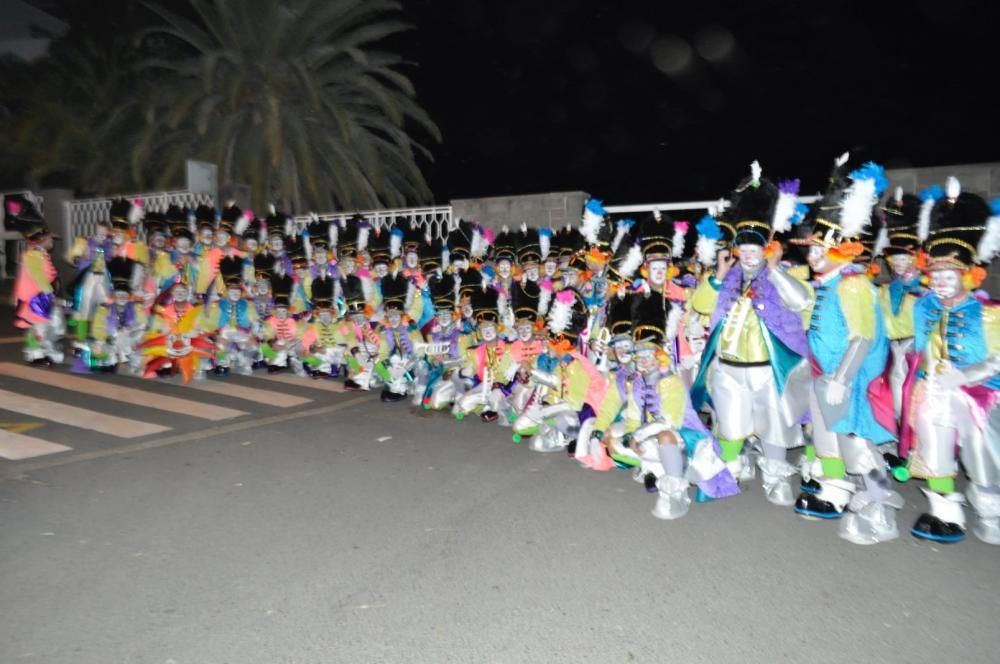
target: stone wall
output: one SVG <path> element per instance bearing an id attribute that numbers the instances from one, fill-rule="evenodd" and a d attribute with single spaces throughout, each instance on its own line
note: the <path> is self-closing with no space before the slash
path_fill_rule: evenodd
<path id="1" fill-rule="evenodd" d="M 580 191 L 574 192 L 558 192 L 539 194 L 451 200 L 453 218 L 476 221 L 489 228 L 498 229 L 505 224 L 513 231 L 523 222 L 530 227 L 548 227 L 555 228 L 570 223 L 575 224 L 579 222 L 584 204 L 589 197 L 587 193 Z"/>

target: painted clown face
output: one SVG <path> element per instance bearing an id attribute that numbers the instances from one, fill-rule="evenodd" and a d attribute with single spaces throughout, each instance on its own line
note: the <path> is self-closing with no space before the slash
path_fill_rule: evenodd
<path id="1" fill-rule="evenodd" d="M 234 302 L 240 300 L 242 293 L 241 288 L 231 287 L 227 289 L 227 297 L 229 301 Z"/>
<path id="2" fill-rule="evenodd" d="M 333 319 L 331 311 L 328 309 L 323 309 L 319 311 L 318 318 L 319 321 L 322 325 L 327 326 L 331 324 Z"/>
<path id="3" fill-rule="evenodd" d="M 525 266 L 524 273 L 527 280 L 532 282 L 536 282 L 539 277 L 539 266 L 536 264 L 530 264 Z"/>
<path id="4" fill-rule="evenodd" d="M 756 244 L 742 244 L 738 246 L 740 264 L 744 271 L 748 273 L 753 273 L 759 270 L 763 263 L 764 257 L 764 248 Z"/>
<path id="5" fill-rule="evenodd" d="M 245 250 L 249 253 L 256 253 L 258 246 L 258 240 L 253 238 L 246 238 L 244 241 Z"/>
<path id="6" fill-rule="evenodd" d="M 109 232 L 109 227 L 102 224 L 97 226 L 95 234 L 95 239 L 99 242 L 104 242 L 108 238 Z"/>
<path id="7" fill-rule="evenodd" d="M 279 236 L 272 236 L 269 240 L 268 244 L 271 251 L 276 254 L 280 254 L 284 249 L 284 239 Z"/>
<path id="8" fill-rule="evenodd" d="M 461 314 L 463 318 L 470 319 L 473 317 L 473 310 L 470 301 L 463 301 L 460 305 Z"/>
<path id="9" fill-rule="evenodd" d="M 563 288 L 570 288 L 575 287 L 578 283 L 579 271 L 572 267 L 565 267 L 562 272 Z"/>
<path id="10" fill-rule="evenodd" d="M 912 272 L 915 264 L 915 258 L 911 254 L 905 253 L 891 255 L 888 260 L 890 267 L 894 275 L 903 276 Z"/>
<path id="11" fill-rule="evenodd" d="M 231 237 L 228 231 L 222 230 L 217 230 L 214 236 L 214 241 L 216 246 L 220 247 L 224 247 L 228 245 Z"/>
<path id="12" fill-rule="evenodd" d="M 378 263 L 374 265 L 374 271 L 375 275 L 379 278 L 383 278 L 388 274 L 389 270 L 388 265 L 384 263 Z"/>
<path id="13" fill-rule="evenodd" d="M 623 365 L 630 363 L 633 359 L 634 345 L 630 339 L 620 339 L 612 344 L 611 348 L 617 361 Z"/>
<path id="14" fill-rule="evenodd" d="M 669 265 L 668 261 L 664 260 L 654 260 L 649 262 L 648 267 L 649 280 L 652 285 L 656 287 L 662 287 L 666 282 L 668 273 Z"/>
<path id="15" fill-rule="evenodd" d="M 962 274 L 959 270 L 953 269 L 942 269 L 932 271 L 930 275 L 930 285 L 931 289 L 940 300 L 949 300 L 958 297 L 964 290 L 962 282 Z"/>
<path id="16" fill-rule="evenodd" d="M 515 328 L 518 338 L 523 342 L 528 342 L 532 339 L 534 331 L 534 326 L 530 321 L 522 320 L 516 323 Z"/>
<path id="17" fill-rule="evenodd" d="M 328 253 L 326 249 L 322 247 L 313 247 L 313 258 L 314 262 L 318 265 L 326 265 L 329 261 L 329 257 Z"/>
<path id="18" fill-rule="evenodd" d="M 554 275 L 558 268 L 558 262 L 554 259 L 549 259 L 544 262 L 543 267 L 543 272 L 545 276 L 550 278 Z"/>
<path id="19" fill-rule="evenodd" d="M 181 236 L 175 239 L 174 245 L 176 250 L 181 254 L 186 254 L 190 253 L 191 249 L 191 242 L 189 238 Z"/>
<path id="20" fill-rule="evenodd" d="M 126 239 L 126 235 L 124 231 L 120 229 L 114 229 L 111 235 L 112 243 L 117 246 L 118 246 L 124 243 Z"/>
<path id="21" fill-rule="evenodd" d="M 188 303 L 190 296 L 190 291 L 185 285 L 178 285 L 173 288 L 172 293 L 172 298 L 175 303 Z"/>
<path id="22" fill-rule="evenodd" d="M 404 261 L 407 268 L 412 270 L 417 268 L 419 263 L 419 259 L 418 254 L 414 251 L 408 251 L 405 255 Z"/>
<path id="23" fill-rule="evenodd" d="M 658 361 L 655 348 L 645 347 L 635 350 L 636 365 L 638 370 L 645 374 L 655 371 L 658 367 Z"/>
<path id="24" fill-rule="evenodd" d="M 456 257 L 451 261 L 451 265 L 455 268 L 456 271 L 464 271 L 468 269 L 469 263 L 467 258 L 463 257 Z"/>
<path id="25" fill-rule="evenodd" d="M 280 321 L 283 321 L 287 319 L 289 314 L 288 307 L 284 306 L 277 306 L 274 311 L 276 319 Z"/>
<path id="26" fill-rule="evenodd" d="M 497 337 L 497 327 L 495 323 L 491 321 L 481 321 L 479 324 L 479 333 L 484 342 L 489 342 L 494 341 Z"/>
<path id="27" fill-rule="evenodd" d="M 350 315 L 350 319 L 353 324 L 360 326 L 365 324 L 367 320 L 367 316 L 362 310 L 357 312 L 352 312 Z"/>
<path id="28" fill-rule="evenodd" d="M 386 319 L 390 327 L 395 328 L 399 327 L 402 320 L 402 316 L 400 311 L 394 309 L 388 311 L 386 315 Z"/>
<path id="29" fill-rule="evenodd" d="M 255 282 L 254 287 L 254 292 L 256 296 L 260 297 L 264 297 L 268 295 L 270 290 L 270 282 L 266 279 L 260 279 Z"/>
<path id="30" fill-rule="evenodd" d="M 452 322 L 452 314 L 450 310 L 445 309 L 439 310 L 435 313 L 435 320 L 438 326 L 445 328 L 450 326 Z"/>
<path id="31" fill-rule="evenodd" d="M 155 249 L 163 249 L 166 243 L 166 239 L 162 233 L 154 233 L 150 239 L 150 245 Z"/>
<path id="32" fill-rule="evenodd" d="M 510 277 L 512 268 L 511 262 L 507 259 L 502 259 L 497 262 L 496 268 L 498 274 L 501 278 L 506 279 Z"/>
<path id="33" fill-rule="evenodd" d="M 339 264 L 340 268 L 342 274 L 346 276 L 354 273 L 356 269 L 356 264 L 353 258 L 349 258 Z"/>
<path id="34" fill-rule="evenodd" d="M 206 227 L 202 227 L 199 232 L 199 238 L 200 242 L 207 245 L 212 243 L 214 238 L 214 233 L 213 229 Z"/>
<path id="35" fill-rule="evenodd" d="M 813 245 L 808 248 L 807 262 L 812 270 L 818 274 L 825 274 L 836 268 L 836 263 L 830 258 L 826 247 Z"/>
<path id="36" fill-rule="evenodd" d="M 116 290 L 114 293 L 114 299 L 116 304 L 120 307 L 124 307 L 128 303 L 130 295 L 128 291 L 124 290 Z"/>

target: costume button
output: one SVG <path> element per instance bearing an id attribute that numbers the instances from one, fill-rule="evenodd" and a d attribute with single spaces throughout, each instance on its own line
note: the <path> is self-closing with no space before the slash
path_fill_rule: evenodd
<path id="1" fill-rule="evenodd" d="M 763 303 L 761 303 L 757 305 L 757 309 L 760 310 L 764 310 L 765 306 Z"/>
<path id="2" fill-rule="evenodd" d="M 960 351 L 964 349 L 965 348 L 961 345 L 957 345 L 951 346 L 950 344 L 949 348 L 952 350 L 958 350 Z"/>

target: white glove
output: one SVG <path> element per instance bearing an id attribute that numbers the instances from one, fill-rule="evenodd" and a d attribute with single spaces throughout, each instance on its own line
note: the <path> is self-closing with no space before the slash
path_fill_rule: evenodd
<path id="1" fill-rule="evenodd" d="M 950 366 L 944 373 L 934 376 L 933 379 L 935 386 L 942 390 L 954 390 L 966 384 L 967 380 L 965 374 L 953 366 Z"/>
<path id="2" fill-rule="evenodd" d="M 828 403 L 835 406 L 842 404 L 847 395 L 847 387 L 842 383 L 835 380 L 830 380 L 827 384 L 826 398 Z"/>

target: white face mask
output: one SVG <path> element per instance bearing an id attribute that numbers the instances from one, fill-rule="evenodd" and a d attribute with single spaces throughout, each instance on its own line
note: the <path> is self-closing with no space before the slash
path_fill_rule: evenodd
<path id="1" fill-rule="evenodd" d="M 341 263 L 340 268 L 343 275 L 349 275 L 355 272 L 356 265 L 353 259 L 348 259 Z"/>
<path id="2" fill-rule="evenodd" d="M 740 264 L 744 270 L 751 271 L 757 270 L 761 265 L 763 261 L 763 247 L 755 244 L 743 244 L 738 246 Z"/>
<path id="3" fill-rule="evenodd" d="M 939 299 L 945 300 L 957 297 L 963 292 L 962 277 L 960 271 L 950 269 L 931 271 L 930 280 L 931 289 Z"/>
<path id="4" fill-rule="evenodd" d="M 202 243 L 206 244 L 210 244 L 213 240 L 214 232 L 210 229 L 206 228 L 199 231 L 199 238 Z"/>
<path id="5" fill-rule="evenodd" d="M 634 348 L 632 342 L 627 340 L 616 342 L 612 347 L 616 360 L 621 364 L 627 364 L 631 362 Z"/>
<path id="6" fill-rule="evenodd" d="M 318 319 L 321 324 L 325 325 L 329 325 L 332 321 L 332 315 L 330 311 L 326 310 L 319 311 Z"/>
<path id="7" fill-rule="evenodd" d="M 227 291 L 227 295 L 229 300 L 234 302 L 239 300 L 241 297 L 241 290 L 236 288 L 229 288 Z"/>
<path id="8" fill-rule="evenodd" d="M 178 252 L 182 254 L 186 254 L 190 252 L 191 247 L 191 243 L 189 239 L 185 237 L 180 237 L 175 240 L 175 247 Z"/>
<path id="9" fill-rule="evenodd" d="M 543 266 L 545 276 L 552 277 L 555 273 L 558 267 L 558 263 L 550 260 L 545 262 Z"/>
<path id="10" fill-rule="evenodd" d="M 365 324 L 367 320 L 367 316 L 362 312 L 358 312 L 350 314 L 350 320 L 356 325 L 360 326 Z"/>
<path id="11" fill-rule="evenodd" d="M 280 321 L 285 321 L 288 317 L 288 309 L 285 307 L 277 307 L 275 310 L 275 314 L 276 318 Z"/>
<path id="12" fill-rule="evenodd" d="M 269 246 L 272 252 L 279 253 L 283 251 L 284 247 L 284 243 L 282 238 L 278 237 L 272 237 L 269 242 Z"/>
<path id="13" fill-rule="evenodd" d="M 464 258 L 458 258 L 451 261 L 451 264 L 456 270 L 461 271 L 468 269 L 468 260 Z"/>
<path id="14" fill-rule="evenodd" d="M 252 253 L 256 253 L 258 246 L 258 241 L 254 239 L 245 239 L 245 245 L 247 252 Z"/>
<path id="15" fill-rule="evenodd" d="M 389 272 L 388 265 L 383 263 L 379 263 L 374 266 L 374 271 L 377 277 L 381 278 L 386 276 Z"/>
<path id="16" fill-rule="evenodd" d="M 229 243 L 230 237 L 229 233 L 225 231 L 217 231 L 214 237 L 216 245 L 220 247 L 226 246 Z"/>
<path id="17" fill-rule="evenodd" d="M 470 303 L 462 303 L 460 309 L 461 307 L 461 313 L 464 318 L 471 318 L 473 315 L 473 310 Z"/>
<path id="18" fill-rule="evenodd" d="M 896 254 L 889 257 L 889 264 L 894 275 L 901 276 L 905 275 L 912 271 L 915 261 L 914 257 L 912 255 L 905 253 Z"/>
<path id="19" fill-rule="evenodd" d="M 510 277 L 511 271 L 511 262 L 505 259 L 498 262 L 496 268 L 497 268 L 497 272 L 502 278 L 506 279 Z"/>
<path id="20" fill-rule="evenodd" d="M 124 232 L 119 230 L 115 230 L 112 235 L 112 241 L 114 245 L 121 245 L 125 240 L 125 236 Z"/>
<path id="21" fill-rule="evenodd" d="M 651 372 L 657 368 L 658 364 L 657 358 L 654 350 L 645 349 L 636 352 L 635 354 L 637 367 L 641 373 L 646 373 Z"/>
<path id="22" fill-rule="evenodd" d="M 162 249 L 165 245 L 165 237 L 161 234 L 158 233 L 153 236 L 151 243 L 153 248 L 158 249 Z"/>
<path id="23" fill-rule="evenodd" d="M 174 288 L 172 292 L 172 297 L 175 302 L 188 302 L 190 295 L 188 289 L 182 287 L 178 288 Z"/>
<path id="24" fill-rule="evenodd" d="M 262 280 L 255 283 L 255 294 L 259 297 L 268 295 L 269 287 L 269 282 L 265 280 Z"/>
<path id="25" fill-rule="evenodd" d="M 328 255 L 325 249 L 313 249 L 313 256 L 314 262 L 318 265 L 323 265 L 328 263 Z"/>
<path id="26" fill-rule="evenodd" d="M 810 267 L 815 272 L 819 274 L 824 274 L 833 268 L 832 261 L 829 260 L 826 247 L 812 245 L 809 249 L 807 257 L 807 261 Z"/>
<path id="27" fill-rule="evenodd" d="M 564 287 L 569 288 L 576 286 L 578 277 L 578 272 L 576 269 L 567 267 L 562 272 Z"/>
<path id="28" fill-rule="evenodd" d="M 401 322 L 401 314 L 397 311 L 392 311 L 387 314 L 387 321 L 390 327 L 394 328 L 399 326 Z"/>
<path id="29" fill-rule="evenodd" d="M 435 320 L 440 327 L 447 327 L 451 325 L 452 319 L 452 315 L 450 311 L 446 310 L 442 310 L 437 312 L 435 316 Z"/>
<path id="30" fill-rule="evenodd" d="M 405 262 L 406 266 L 410 269 L 414 269 L 418 266 L 419 258 L 416 252 L 406 252 L 405 258 Z"/>
<path id="31" fill-rule="evenodd" d="M 531 340 L 533 336 L 534 328 L 533 324 L 529 322 L 518 322 L 516 325 L 516 331 L 519 339 L 524 342 L 527 342 Z"/>
<path id="32" fill-rule="evenodd" d="M 526 268 L 524 273 L 528 281 L 537 281 L 539 274 L 539 269 L 537 265 L 533 265 Z"/>
<path id="33" fill-rule="evenodd" d="M 650 283 L 655 286 L 663 286 L 666 282 L 668 270 L 668 262 L 663 260 L 654 260 L 649 263 L 648 270 Z"/>
<path id="34" fill-rule="evenodd" d="M 495 340 L 497 336 L 497 329 L 495 323 L 481 322 L 479 325 L 479 333 L 484 342 L 489 342 Z"/>
<path id="35" fill-rule="evenodd" d="M 115 291 L 114 296 L 115 301 L 117 305 L 121 307 L 125 306 L 128 302 L 130 296 L 128 292 L 120 291 Z"/>

